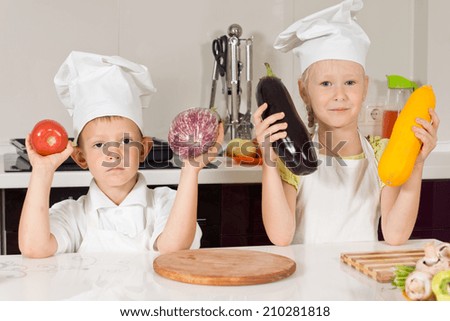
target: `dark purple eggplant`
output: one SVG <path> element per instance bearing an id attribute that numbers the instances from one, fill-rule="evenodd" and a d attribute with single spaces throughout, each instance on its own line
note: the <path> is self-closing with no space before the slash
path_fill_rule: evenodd
<path id="1" fill-rule="evenodd" d="M 264 119 L 275 113 L 284 112 L 285 116 L 282 120 L 275 122 L 278 123 L 287 122 L 287 136 L 272 143 L 273 148 L 288 169 L 297 175 L 307 175 L 314 172 L 317 168 L 318 164 L 317 155 L 307 129 L 296 110 L 295 106 L 287 89 L 279 78 L 274 75 L 268 63 L 265 63 L 268 75 L 260 79 L 256 89 L 256 99 L 259 106 L 266 102 L 269 105 L 262 115 L 263 120 Z"/>

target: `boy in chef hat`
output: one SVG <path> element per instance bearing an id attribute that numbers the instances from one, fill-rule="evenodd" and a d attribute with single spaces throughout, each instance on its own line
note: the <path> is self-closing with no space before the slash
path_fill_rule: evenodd
<path id="1" fill-rule="evenodd" d="M 412 129 L 423 144 L 412 174 L 408 181 L 400 187 L 382 186 L 377 171 L 377 163 L 372 146 L 359 132 L 357 126 L 358 116 L 367 93 L 368 79 L 365 73 L 365 60 L 370 42 L 368 36 L 355 20 L 354 15 L 364 6 L 361 0 L 347 0 L 297 21 L 280 34 L 273 47 L 284 52 L 292 50 L 300 62 L 301 76 L 298 82 L 299 92 L 307 108 L 310 128 L 316 123 L 313 139 L 320 165 L 315 172 L 307 176 L 297 177 L 284 167 L 278 168 L 263 163 L 263 185 L 262 204 L 263 220 L 268 235 L 272 242 L 278 245 L 286 245 L 292 243 L 313 243 L 359 241 L 376 241 L 379 217 L 384 238 L 390 244 L 402 244 L 410 237 L 417 216 L 422 174 L 425 159 L 436 145 L 439 120 L 435 112 L 430 108 L 432 123 L 419 119 Z M 257 141 L 263 146 L 269 141 L 273 142 L 286 136 L 287 123 L 274 124 L 285 117 L 281 112 L 262 120 L 261 115 L 268 105 L 263 103 L 254 114 Z M 278 161 L 273 148 L 264 148 L 265 157 Z"/>
<path id="2" fill-rule="evenodd" d="M 138 172 L 139 163 L 144 161 L 151 147 L 151 139 L 143 135 L 142 107 L 147 107 L 152 94 L 156 91 L 146 67 L 117 56 L 113 57 L 81 52 L 72 52 L 61 66 L 54 79 L 57 92 L 59 97 L 73 118 L 75 148 L 70 141 L 64 152 L 43 157 L 37 154 L 27 141 L 27 148 L 32 166 L 31 179 L 23 207 L 19 228 L 19 246 L 23 255 L 31 257 L 45 257 L 64 252 L 132 251 L 155 250 L 161 253 L 200 246 L 201 231 L 196 221 L 198 181 L 198 174 L 202 166 L 190 165 L 203 163 L 186 161 L 182 169 L 177 193 L 166 187 L 148 189 L 144 176 Z M 65 200 L 54 205 L 49 209 L 49 196 L 53 175 L 58 166 L 71 155 L 79 166 L 90 171 L 93 176 L 88 193 L 77 200 Z"/>

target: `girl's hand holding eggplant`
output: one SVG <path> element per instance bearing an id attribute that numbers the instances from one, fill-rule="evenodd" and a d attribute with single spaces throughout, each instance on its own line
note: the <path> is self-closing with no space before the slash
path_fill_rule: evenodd
<path id="1" fill-rule="evenodd" d="M 271 161 L 276 161 L 276 154 L 272 147 L 272 143 L 287 136 L 287 122 L 277 123 L 276 122 L 283 119 L 285 116 L 283 112 L 277 113 L 270 116 L 263 120 L 262 115 L 268 107 L 267 103 L 264 103 L 257 109 L 253 115 L 255 128 L 255 136 L 258 143 L 265 158 L 269 156 Z"/>

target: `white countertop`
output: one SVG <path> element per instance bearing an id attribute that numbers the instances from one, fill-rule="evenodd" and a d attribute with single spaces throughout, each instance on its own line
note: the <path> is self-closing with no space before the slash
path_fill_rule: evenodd
<path id="1" fill-rule="evenodd" d="M 347 252 L 410 249 L 422 249 L 424 244 L 431 240 L 411 240 L 405 245 L 397 247 L 388 246 L 383 242 L 340 243 L 317 245 L 292 245 L 287 247 L 265 246 L 234 248 L 243 250 L 248 249 L 279 254 L 295 260 L 297 267 L 295 273 L 285 279 L 271 283 L 247 286 L 218 286 L 198 285 L 183 283 L 164 278 L 154 272 L 152 264 L 156 254 L 147 252 L 130 254 L 64 254 L 44 259 L 29 259 L 18 255 L 0 256 L 0 300 L 157 300 L 161 301 L 170 300 L 184 301 L 197 300 L 205 301 L 254 300 L 280 301 L 289 300 L 370 300 L 404 300 L 400 290 L 396 289 L 389 283 L 379 283 L 345 264 L 340 261 L 340 253 Z"/>

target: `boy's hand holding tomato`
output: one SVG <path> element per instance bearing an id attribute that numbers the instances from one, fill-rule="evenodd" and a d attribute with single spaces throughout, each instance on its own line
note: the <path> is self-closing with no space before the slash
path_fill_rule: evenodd
<path id="1" fill-rule="evenodd" d="M 31 133 L 31 139 L 30 141 L 31 145 L 36 152 L 43 156 L 62 152 L 66 148 L 68 141 L 68 136 L 66 131 L 62 125 L 55 121 L 50 119 L 46 119 L 38 122 L 34 127 Z"/>
<path id="2" fill-rule="evenodd" d="M 54 120 L 46 119 L 37 123 L 34 127 L 31 133 L 27 136 L 26 143 L 27 152 L 30 162 L 33 167 L 46 168 L 53 171 L 55 170 L 69 157 L 73 150 L 72 143 L 68 139 L 67 133 L 63 126 Z"/>

